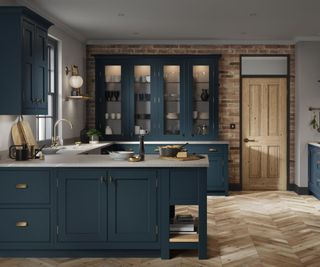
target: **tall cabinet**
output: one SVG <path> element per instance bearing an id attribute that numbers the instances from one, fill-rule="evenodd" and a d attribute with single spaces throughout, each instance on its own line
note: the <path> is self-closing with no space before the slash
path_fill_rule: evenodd
<path id="1" fill-rule="evenodd" d="M 5 37 L 0 42 L 0 69 L 1 89 L 4 96 L 0 100 L 0 115 L 16 115 L 23 114 L 27 115 L 38 114 L 47 114 L 48 66 L 47 68 L 48 61 L 47 48 L 48 36 L 47 32 L 52 23 L 43 18 L 25 7 L 0 7 L 0 34 Z"/>
<path id="2" fill-rule="evenodd" d="M 146 140 L 213 140 L 217 138 L 218 132 L 218 55 L 207 55 L 204 56 L 96 56 L 96 125 L 108 140 L 136 140 L 140 129 L 147 130 Z"/>

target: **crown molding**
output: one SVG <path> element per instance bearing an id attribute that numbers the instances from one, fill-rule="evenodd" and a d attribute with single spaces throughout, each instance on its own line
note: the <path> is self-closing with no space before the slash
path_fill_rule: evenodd
<path id="1" fill-rule="evenodd" d="M 47 12 L 40 8 L 31 1 L 33 0 L 15 0 L 16 4 L 14 5 L 20 5 L 25 6 L 42 16 L 53 23 L 54 23 L 54 27 L 64 32 L 68 35 L 85 44 L 86 42 L 86 38 L 81 34 L 74 30 L 58 19 L 48 14 Z"/>
<path id="2" fill-rule="evenodd" d="M 263 45 L 267 44 L 272 45 L 291 45 L 296 43 L 292 40 L 139 40 L 135 39 L 121 40 L 108 40 L 87 40 L 86 45 L 99 45 L 122 44 L 135 44 L 148 45 L 146 44 L 153 45 L 160 44 L 177 45 L 181 44 L 186 45 L 252 45 L 259 44 Z"/>

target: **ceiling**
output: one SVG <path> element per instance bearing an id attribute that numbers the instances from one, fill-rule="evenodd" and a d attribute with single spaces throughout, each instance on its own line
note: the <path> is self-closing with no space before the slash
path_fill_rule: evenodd
<path id="1" fill-rule="evenodd" d="M 299 38 L 320 38 L 320 0 L 315 0 L 26 0 L 30 3 L 67 26 L 82 36 L 86 41 L 99 40 L 163 40 L 228 41 L 247 40 L 264 41 L 268 40 L 281 41 L 293 41 Z"/>

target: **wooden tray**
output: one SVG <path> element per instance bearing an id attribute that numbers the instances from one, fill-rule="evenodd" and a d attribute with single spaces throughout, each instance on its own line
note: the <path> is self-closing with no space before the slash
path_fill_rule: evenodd
<path id="1" fill-rule="evenodd" d="M 170 160 L 186 161 L 197 160 L 199 160 L 205 157 L 201 156 L 202 155 L 188 155 L 188 157 L 183 157 L 179 158 L 175 157 L 162 157 L 160 156 L 161 159 Z"/>

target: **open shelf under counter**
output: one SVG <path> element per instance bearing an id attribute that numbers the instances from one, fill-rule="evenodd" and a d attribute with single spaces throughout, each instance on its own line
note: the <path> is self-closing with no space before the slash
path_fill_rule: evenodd
<path id="1" fill-rule="evenodd" d="M 185 243 L 183 242 L 192 243 L 199 242 L 199 238 L 198 234 L 170 234 L 170 237 L 169 242 L 172 243 Z"/>

